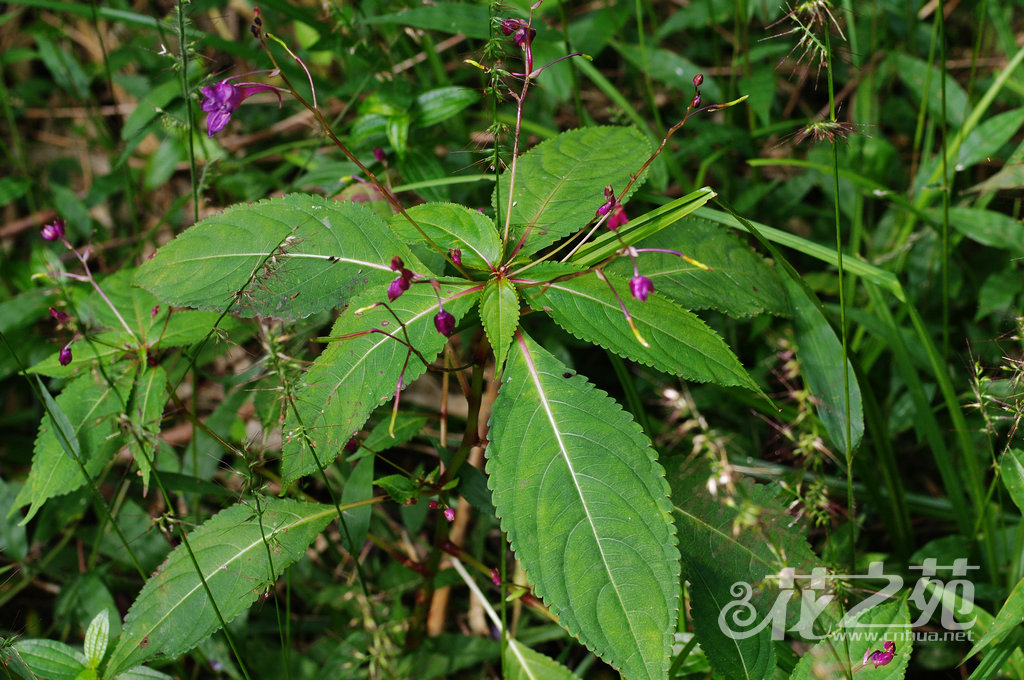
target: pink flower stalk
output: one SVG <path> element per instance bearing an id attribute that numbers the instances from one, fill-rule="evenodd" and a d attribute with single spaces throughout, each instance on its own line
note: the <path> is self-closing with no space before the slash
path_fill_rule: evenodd
<path id="1" fill-rule="evenodd" d="M 56 218 L 52 223 L 45 224 L 41 230 L 41 235 L 45 240 L 52 241 L 63 239 L 66 231 L 66 221 L 60 218 Z"/>
<path id="2" fill-rule="evenodd" d="M 246 98 L 263 91 L 273 91 L 277 97 L 281 106 L 281 90 L 273 86 L 258 83 L 244 82 L 235 84 L 228 81 L 244 76 L 234 76 L 225 79 L 214 85 L 204 87 L 200 90 L 204 97 L 201 107 L 208 115 L 207 121 L 208 135 L 211 138 L 228 124 L 231 116 Z"/>

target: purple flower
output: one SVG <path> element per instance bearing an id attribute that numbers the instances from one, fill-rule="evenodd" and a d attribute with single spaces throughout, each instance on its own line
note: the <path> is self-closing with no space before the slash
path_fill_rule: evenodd
<path id="1" fill-rule="evenodd" d="M 437 331 L 446 337 L 450 337 L 453 333 L 455 329 L 455 317 L 445 310 L 443 309 L 434 316 L 434 324 Z"/>
<path id="2" fill-rule="evenodd" d="M 611 185 L 607 185 L 604 190 L 605 202 L 597 209 L 595 217 L 602 217 L 608 214 L 617 203 L 614 191 Z"/>
<path id="3" fill-rule="evenodd" d="M 500 574 L 497 568 L 491 568 L 490 573 L 492 582 L 497 586 L 501 586 L 501 581 Z"/>
<path id="4" fill-rule="evenodd" d="M 520 48 L 524 48 L 531 43 L 536 34 L 536 30 L 531 28 L 527 22 L 521 19 L 511 18 L 505 18 L 501 24 L 501 29 L 504 35 L 508 36 L 511 35 L 513 40 Z"/>
<path id="5" fill-rule="evenodd" d="M 448 507 L 443 512 L 445 519 L 450 522 L 454 521 L 455 517 L 455 509 Z"/>
<path id="6" fill-rule="evenodd" d="M 866 666 L 869 662 L 876 668 L 889 664 L 894 659 L 896 648 L 894 642 L 886 640 L 883 644 L 884 651 L 873 651 L 869 648 L 865 651 L 861 666 Z"/>
<path id="7" fill-rule="evenodd" d="M 653 283 L 646 277 L 638 274 L 630 279 L 630 289 L 633 297 L 642 302 L 645 302 L 648 296 L 654 289 Z"/>
<path id="8" fill-rule="evenodd" d="M 703 74 L 698 74 L 693 77 L 693 83 L 694 87 L 700 87 L 702 84 L 704 79 Z"/>
<path id="9" fill-rule="evenodd" d="M 272 91 L 277 95 L 280 107 L 281 98 L 278 88 L 268 85 L 256 83 L 242 83 L 234 84 L 230 82 L 231 77 L 211 86 L 202 87 L 201 92 L 204 97 L 201 107 L 203 111 L 208 112 L 207 124 L 208 134 L 211 138 L 225 127 L 229 121 L 231 116 L 246 98 L 259 92 L 266 91 Z"/>
<path id="10" fill-rule="evenodd" d="M 157 305 L 150 310 L 151 319 L 155 318 L 155 316 L 159 313 L 160 307 L 161 306 Z"/>
<path id="11" fill-rule="evenodd" d="M 428 504 L 428 508 L 431 510 L 435 510 L 438 506 L 438 502 L 435 500 L 431 500 Z"/>
<path id="12" fill-rule="evenodd" d="M 374 157 L 377 162 L 382 163 L 386 160 L 386 155 L 382 148 L 377 147 L 373 149 Z"/>
<path id="13" fill-rule="evenodd" d="M 53 222 L 44 225 L 41 230 L 41 234 L 44 239 L 50 241 L 60 240 L 64 237 L 66 229 L 66 222 L 60 218 L 56 218 Z"/>
<path id="14" fill-rule="evenodd" d="M 69 344 L 61 349 L 58 358 L 60 365 L 65 366 L 70 364 L 72 360 L 72 352 Z"/>
<path id="15" fill-rule="evenodd" d="M 52 318 L 59 324 L 66 323 L 71 318 L 68 314 L 62 311 L 59 311 L 52 307 L 49 307 L 49 313 Z"/>
<path id="16" fill-rule="evenodd" d="M 894 657 L 894 654 L 889 652 L 874 652 L 871 656 L 871 661 L 875 668 L 886 665 L 892 661 Z"/>
<path id="17" fill-rule="evenodd" d="M 456 247 L 449 250 L 449 256 L 454 264 L 460 266 L 462 263 L 462 254 L 460 249 Z"/>
<path id="18" fill-rule="evenodd" d="M 404 276 L 400 276 L 389 284 L 387 291 L 387 296 L 390 302 L 393 302 L 403 293 L 410 288 L 410 281 Z"/>
<path id="19" fill-rule="evenodd" d="M 611 214 L 608 219 L 606 226 L 611 230 L 615 230 L 628 222 L 628 217 L 626 214 L 622 205 L 617 203 L 612 210 Z"/>

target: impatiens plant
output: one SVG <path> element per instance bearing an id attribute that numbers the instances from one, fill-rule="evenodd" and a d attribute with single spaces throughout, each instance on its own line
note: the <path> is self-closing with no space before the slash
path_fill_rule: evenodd
<path id="1" fill-rule="evenodd" d="M 180 542 L 160 568 L 147 579 L 108 655 L 93 636 L 87 639 L 86 676 L 115 678 L 159 656 L 179 657 L 271 592 L 285 568 L 298 559 L 334 519 L 345 550 L 357 563 L 367 541 L 371 504 L 394 501 L 408 508 L 424 498 L 444 519 L 435 526 L 434 558 L 413 566 L 432 585 L 442 551 L 465 558 L 447 534 L 463 506 L 496 516 L 523 575 L 518 582 L 506 563 L 477 566 L 496 600 L 510 593 L 544 613 L 627 678 L 666 678 L 675 652 L 684 580 L 691 583 L 693 626 L 715 669 L 729 677 L 743 675 L 736 668 L 775 667 L 770 633 L 731 639 L 715 621 L 736 580 L 760 581 L 786 564 L 819 566 L 801 536 L 776 521 L 759 538 L 738 538 L 729 531 L 738 514 L 675 460 L 670 471 L 633 415 L 574 368 L 557 345 L 565 338 L 601 347 L 618 357 L 684 380 L 744 392 L 748 402 L 768 399 L 723 338 L 691 310 L 709 308 L 733 317 L 790 313 L 791 299 L 799 299 L 804 320 L 817 314 L 810 292 L 788 290 L 776 270 L 718 224 L 686 218 L 717 195 L 704 186 L 646 213 L 625 209 L 666 144 L 690 117 L 739 103 L 702 105 L 699 74 L 689 106 L 656 148 L 635 128 L 602 126 L 571 130 L 524 151 L 520 126 L 530 87 L 548 67 L 534 65 L 532 17 L 494 20 L 523 62 L 521 73 L 487 65 L 493 92 L 517 102 L 510 153 L 494 149 L 494 189 L 488 206 L 433 202 L 406 205 L 330 130 L 314 96 L 305 98 L 274 63 L 284 87 L 225 79 L 201 89 L 208 136 L 217 135 L 247 96 L 267 90 L 299 99 L 387 202 L 389 218 L 362 204 L 298 192 L 230 207 L 193 225 L 133 271 L 99 283 L 88 272 L 88 249 L 74 250 L 60 221 L 44 227 L 42 237 L 73 250 L 85 274 L 53 270 L 55 279 L 88 282 L 93 292 L 81 305 L 92 326 L 109 329 L 33 368 L 34 373 L 70 378 L 60 397 L 41 396 L 47 406 L 28 483 L 17 500 L 32 518 L 46 501 L 95 480 L 114 453 L 110 435 L 124 433 L 144 486 L 155 484 L 167 510 L 176 507 L 162 481 L 158 439 L 161 415 L 187 369 L 160 359 L 167 348 L 196 345 L 187 363 L 197 361 L 207 343 L 248 338 L 256 321 L 275 384 L 264 424 L 281 427 L 278 497 L 248 488 L 239 501 L 190 532 L 175 522 Z M 415 470 L 373 478 L 372 453 L 422 433 L 439 454 Z M 322 351 L 308 366 L 291 360 L 280 339 L 313 315 L 334 317 Z M 505 677 L 537 677 L 528 669 L 542 666 L 557 677 L 572 677 L 556 662 L 506 637 Z M 437 409 L 412 418 L 402 407 L 405 391 L 427 372 L 441 376 L 446 390 Z M 449 452 L 448 386 L 458 384 L 468 406 L 461 441 Z M 866 653 L 860 668 L 890 664 L 894 648 Z M 778 589 L 768 583 L 758 592 L 757 610 L 764 614 Z M 252 32 L 264 47 L 283 44 L 257 21 Z M 309 479 L 324 485 L 321 504 L 301 490 Z M 467 459 L 483 447 L 487 483 Z M 498 382 L 496 397 L 485 412 L 483 396 L 487 380 Z M 77 317 L 51 309 L 53 319 L 64 326 Z M 720 559 L 731 567 L 715 574 L 706 564 Z M 374 148 L 374 163 L 385 163 L 385 152 Z M 716 248 L 694 255 L 707 238 Z"/>

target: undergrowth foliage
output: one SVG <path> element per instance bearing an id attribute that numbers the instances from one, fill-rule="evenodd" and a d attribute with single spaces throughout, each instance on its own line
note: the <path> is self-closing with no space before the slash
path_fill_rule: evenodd
<path id="1" fill-rule="evenodd" d="M 895 554 L 907 564 L 934 564 L 934 546 L 914 552 L 906 494 L 884 435 L 894 423 L 867 389 L 872 366 L 850 350 L 870 332 L 882 337 L 897 363 L 899 406 L 931 447 L 957 542 L 937 556 L 971 554 L 982 577 L 1007 587 L 993 614 L 977 615 L 980 678 L 1023 668 L 1017 624 L 1024 605 L 1019 559 L 1007 568 L 1005 556 L 1021 539 L 989 545 L 1007 526 L 993 469 L 1018 510 L 1024 508 L 1024 455 L 1015 443 L 1021 410 L 1019 346 L 1008 351 L 1001 382 L 977 363 L 970 384 L 993 456 L 980 459 L 947 368 L 949 337 L 937 343 L 897 275 L 877 263 L 846 259 L 840 205 L 857 186 L 879 192 L 872 179 L 839 180 L 839 148 L 858 127 L 837 117 L 832 40 L 848 40 L 830 3 L 820 0 L 791 6 L 769 29 L 827 78 L 828 114 L 805 124 L 792 138 L 826 143 L 833 155 L 804 163 L 832 173 L 820 188 L 834 208 L 835 250 L 746 219 L 702 181 L 684 185 L 671 145 L 709 118 L 757 116 L 759 91 L 730 98 L 701 72 L 686 73 L 684 102 L 658 135 L 645 123 L 582 125 L 533 143 L 527 116 L 547 80 L 600 72 L 540 20 L 541 2 L 518 10 L 492 5 L 477 36 L 487 46 L 460 68 L 479 72 L 484 94 L 453 84 L 417 93 L 366 93 L 351 130 L 336 122 L 316 64 L 325 52 L 284 39 L 257 8 L 248 30 L 266 69 L 198 81 L 189 70 L 191 47 L 177 61 L 189 119 L 193 200 L 200 189 L 194 146 L 223 140 L 250 110 L 297 105 L 345 161 L 349 186 L 338 195 L 285 190 L 210 213 L 130 267 L 99 275 L 97 245 L 70 216 L 45 223 L 41 275 L 56 294 L 46 318 L 61 348 L 24 370 L 42 410 L 26 478 L 4 499 L 6 540 L 31 524 L 54 536 L 60 521 L 89 506 L 96 516 L 93 553 L 77 587 L 91 592 L 83 649 L 41 635 L 3 641 L 0 658 L 8 675 L 25 678 L 179 678 L 189 656 L 233 677 L 435 677 L 576 678 L 599 661 L 628 679 L 682 677 L 905 677 L 914 648 L 911 605 L 951 626 L 973 616 L 967 582 L 930 580 L 906 593 L 877 597 L 839 574 L 885 575 L 865 556 L 861 499 L 883 506 Z M 949 205 L 949 162 L 979 162 L 983 147 L 963 119 L 954 142 L 918 168 L 918 195 L 885 227 L 894 239 L 919 218 L 941 230 L 943 300 L 949 297 L 949 225 L 975 244 L 994 245 L 1012 228 L 984 207 Z M 455 194 L 411 138 L 481 103 L 491 120 L 482 162 L 489 195 Z M 744 476 L 729 439 L 703 416 L 691 389 L 713 394 L 725 411 L 760 411 L 786 441 L 794 473 L 762 486 Z M 835 265 L 838 310 L 821 303 L 822 287 L 797 272 L 780 247 Z M 228 356 L 240 366 L 201 419 L 196 388 Z M 666 422 L 653 424 L 624 362 L 658 382 Z M 122 603 L 102 584 L 114 571 L 93 567 L 100 552 L 143 585 Z M 272 663 L 246 643 L 253 621 L 269 622 L 280 643 Z M 447 597 L 464 584 L 470 593 L 462 635 L 444 624 Z M 163 423 L 171 417 L 188 422 L 190 454 L 175 452 Z M 774 382 L 737 357 L 745 352 L 786 362 Z M 346 611 L 346 630 L 317 637 L 323 609 Z M 622 392 L 580 358 L 606 352 Z M 871 304 L 855 337 L 846 314 L 850 294 Z M 955 434 L 950 441 L 935 419 L 932 394 L 942 399 Z M 424 6 L 401 16 L 430 28 L 443 17 Z M 616 48 L 645 66 L 652 55 L 641 41 Z M 242 408 L 250 408 L 257 428 L 227 435 Z M 834 533 L 816 552 L 806 518 Z M 855 490 L 855 464 L 878 472 Z M 900 65 L 930 78 L 934 69 L 906 58 Z M 740 342 L 736 323 L 763 330 Z M 184 45 L 190 29 L 179 5 L 179 37 Z M 443 8 L 480 17 L 475 4 Z M 844 479 L 827 485 L 829 465 Z M 876 447 L 865 464 L 864 440 Z"/>

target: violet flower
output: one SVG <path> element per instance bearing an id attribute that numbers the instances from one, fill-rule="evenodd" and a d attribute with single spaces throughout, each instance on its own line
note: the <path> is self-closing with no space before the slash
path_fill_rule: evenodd
<path id="1" fill-rule="evenodd" d="M 52 318 L 59 324 L 67 323 L 71 317 L 66 312 L 60 311 L 52 307 L 49 307 L 49 313 Z"/>
<path id="2" fill-rule="evenodd" d="M 66 366 L 71 363 L 73 358 L 69 342 L 69 344 L 62 348 L 59 353 L 58 360 L 61 366 Z"/>
<path id="3" fill-rule="evenodd" d="M 645 276 L 637 274 L 630 279 L 630 289 L 634 298 L 644 303 L 648 296 L 654 289 L 653 283 Z"/>
<path id="4" fill-rule="evenodd" d="M 45 224 L 41 230 L 41 235 L 45 240 L 52 241 L 60 240 L 64 237 L 66 230 L 66 221 L 60 218 L 56 218 L 52 223 Z"/>
<path id="5" fill-rule="evenodd" d="M 455 509 L 448 507 L 443 512 L 445 519 L 450 522 L 454 521 L 455 517 Z"/>
<path id="6" fill-rule="evenodd" d="M 265 84 L 246 82 L 235 84 L 228 81 L 243 76 L 234 76 L 225 79 L 214 85 L 204 87 L 200 90 L 204 97 L 201 107 L 208 115 L 207 121 L 208 135 L 211 138 L 226 126 L 235 110 L 240 106 L 245 99 L 259 92 L 266 91 L 273 91 L 279 100 L 279 109 L 281 104 L 281 92 L 279 88 Z"/>
<path id="7" fill-rule="evenodd" d="M 628 218 L 621 203 L 616 203 L 611 212 L 606 225 L 609 229 L 613 231 L 628 222 Z"/>
<path id="8" fill-rule="evenodd" d="M 454 316 L 447 311 L 442 309 L 434 316 L 434 324 L 437 331 L 446 337 L 450 337 L 454 333 L 456 322 Z"/>

